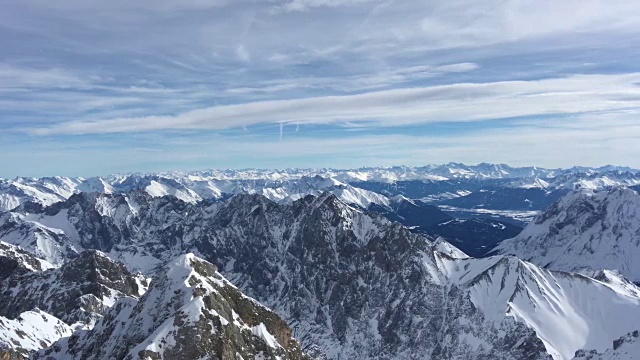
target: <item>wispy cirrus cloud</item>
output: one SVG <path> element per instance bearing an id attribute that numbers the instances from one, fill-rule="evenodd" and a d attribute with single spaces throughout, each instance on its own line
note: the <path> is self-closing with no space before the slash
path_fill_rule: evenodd
<path id="1" fill-rule="evenodd" d="M 612 163 L 639 167 L 640 149 L 635 145 L 640 135 L 640 125 L 637 121 L 638 111 L 580 115 L 564 117 L 562 123 L 553 118 L 535 122 L 528 120 L 515 120 L 512 127 L 491 126 L 445 136 L 433 134 L 428 126 L 423 133 L 399 134 L 392 130 L 381 133 L 366 132 L 361 134 L 332 132 L 327 136 L 317 137 L 306 134 L 304 128 L 297 132 L 294 127 L 285 127 L 282 139 L 276 142 L 271 137 L 249 134 L 229 137 L 209 132 L 164 134 L 152 133 L 125 134 L 100 140 L 72 137 L 61 142 L 44 137 L 34 144 L 0 142 L 0 150 L 5 155 L 0 162 L 9 167 L 32 162 L 37 166 L 27 166 L 22 175 L 38 176 L 62 173 L 83 176 L 130 171 L 153 171 L 208 168 L 281 167 L 283 162 L 292 167 L 339 167 L 346 168 L 363 166 L 420 165 L 453 161 L 477 163 L 489 160 L 514 165 L 528 166 L 567 167 L 577 164 L 599 166 Z M 66 158 L 64 163 L 57 162 L 57 158 Z M 136 143 L 135 148 L 128 148 L 129 143 Z M 274 129 L 275 137 L 280 130 Z"/>
<path id="2" fill-rule="evenodd" d="M 36 135 L 109 133 L 150 131 L 172 129 L 225 129 L 267 123 L 325 123 L 365 121 L 380 126 L 388 126 L 440 122 L 477 121 L 538 115 L 583 113 L 632 109 L 640 107 L 640 73 L 610 75 L 577 75 L 565 77 L 527 81 L 509 81 L 489 83 L 468 83 L 417 88 L 397 89 L 342 96 L 327 96 L 287 100 L 278 100 L 216 106 L 193 110 L 170 116 L 153 116 L 65 122 L 48 127 L 24 129 Z"/>
<path id="3" fill-rule="evenodd" d="M 314 77 L 290 79 L 270 80 L 258 86 L 225 89 L 225 92 L 231 94 L 244 94 L 269 93 L 302 89 L 317 89 L 347 93 L 396 86 L 409 82 L 413 82 L 454 73 L 460 73 L 476 70 L 480 67 L 474 63 L 457 63 L 438 66 L 420 65 L 422 66 L 402 67 L 380 71 L 374 74 L 367 73 L 365 74 L 351 75 L 339 78 L 331 77 Z"/>
<path id="4" fill-rule="evenodd" d="M 314 8 L 323 7 L 332 7 L 351 6 L 367 2 L 371 2 L 375 0 L 292 0 L 275 6 L 271 9 L 273 13 L 284 12 L 296 12 L 307 11 Z"/>
<path id="5" fill-rule="evenodd" d="M 94 81 L 94 79 L 83 77 L 66 70 L 58 68 L 41 68 L 23 67 L 0 63 L 0 90 L 16 90 L 32 88 L 85 88 Z"/>

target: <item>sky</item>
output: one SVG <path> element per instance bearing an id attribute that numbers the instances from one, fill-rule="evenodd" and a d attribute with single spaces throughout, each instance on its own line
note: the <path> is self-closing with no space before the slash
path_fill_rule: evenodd
<path id="1" fill-rule="evenodd" d="M 229 0 L 55 0 L 0 0 L 0 177 L 65 175 L 90 176 L 115 173 L 222 168 L 350 167 L 489 162 L 554 167 L 617 165 L 640 167 L 640 1 L 619 0 L 401 0 L 265 0 L 261 1 Z"/>

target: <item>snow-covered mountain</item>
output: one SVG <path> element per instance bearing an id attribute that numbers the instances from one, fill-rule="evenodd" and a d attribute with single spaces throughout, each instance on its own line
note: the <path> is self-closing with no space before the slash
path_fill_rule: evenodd
<path id="1" fill-rule="evenodd" d="M 626 188 L 617 188 L 607 191 L 594 191 L 587 189 L 577 190 L 560 199 L 535 219 L 515 238 L 503 241 L 496 248 L 494 252 L 513 255 L 551 269 L 566 271 L 579 271 L 584 268 L 617 270 L 625 276 L 636 282 L 640 281 L 640 264 L 637 260 L 640 256 L 640 195 L 633 190 Z"/>
<path id="2" fill-rule="evenodd" d="M 614 340 L 636 329 L 640 319 L 640 289 L 611 273 L 599 280 L 584 275 L 550 271 L 510 256 L 470 259 L 452 246 L 412 232 L 408 228 L 343 201 L 329 191 L 318 196 L 306 196 L 289 203 L 277 203 L 257 194 L 238 194 L 226 200 L 191 204 L 171 196 L 154 197 L 143 191 L 111 194 L 76 194 L 63 202 L 47 207 L 25 204 L 2 217 L 0 240 L 31 238 L 22 234 L 46 226 L 58 239 L 20 243 L 32 254 L 59 254 L 63 259 L 62 267 L 41 273 L 58 273 L 89 249 L 101 250 L 108 257 L 123 261 L 130 270 L 140 270 L 154 279 L 148 291 L 137 301 L 134 296 L 123 296 L 99 317 L 95 326 L 62 340 L 38 354 L 55 358 L 104 358 L 162 354 L 195 359 L 220 349 L 221 344 L 237 352 L 243 345 L 249 359 L 262 350 L 267 358 L 282 355 L 292 334 L 310 354 L 329 358 L 396 359 L 432 358 L 455 359 L 474 357 L 496 359 L 571 359 L 579 348 L 605 351 Z M 240 291 L 271 309 L 291 327 L 292 333 L 266 323 L 266 316 L 248 317 L 242 315 L 268 310 L 240 295 Z M 68 251 L 42 251 L 42 245 L 72 244 Z M 188 347 L 199 334 L 213 334 L 209 338 Z M 52 277 L 51 284 L 61 283 L 59 277 Z M 27 298 L 40 296 L 24 293 Z M 222 275 L 215 273 L 214 263 Z M 25 228 L 25 223 L 38 226 Z"/>
<path id="3" fill-rule="evenodd" d="M 185 254 L 168 263 L 157 273 L 148 290 L 139 301 L 129 298 L 120 299 L 92 330 L 78 331 L 73 336 L 62 339 L 52 346 L 35 355 L 35 359 L 181 359 L 189 360 L 204 359 L 287 359 L 296 360 L 309 359 L 301 351 L 298 342 L 291 337 L 292 331 L 281 318 L 252 299 L 245 296 L 218 273 L 215 266 L 191 254 Z"/>
<path id="4" fill-rule="evenodd" d="M 606 168 L 602 170 L 588 170 L 582 169 L 578 172 L 567 171 L 555 177 L 548 178 L 530 177 L 519 178 L 508 184 L 509 187 L 524 188 L 534 188 L 550 190 L 565 189 L 590 189 L 592 190 L 605 189 L 622 186 L 632 186 L 640 184 L 640 172 L 628 170 L 619 170 Z"/>
<path id="5" fill-rule="evenodd" d="M 22 203 L 29 201 L 37 202 L 45 205 L 49 205 L 67 198 L 74 193 L 81 180 L 72 178 L 60 177 L 46 177 L 42 178 L 17 178 L 13 180 L 0 179 L 0 211 L 12 209 Z"/>
<path id="6" fill-rule="evenodd" d="M 551 177 L 564 172 L 564 169 L 547 169 L 536 167 L 514 167 L 504 164 L 497 164 L 483 163 L 476 165 L 468 165 L 452 162 L 447 164 L 419 166 L 365 167 L 354 169 L 284 169 L 280 170 L 268 169 L 222 170 L 212 170 L 188 172 L 162 173 L 166 176 L 183 176 L 187 174 L 209 178 L 214 178 L 226 180 L 256 179 L 277 180 L 288 180 L 319 175 L 323 177 L 331 177 L 343 182 L 362 181 L 385 182 L 391 182 L 411 180 L 439 180 L 459 178 L 515 178 L 528 176 Z M 598 172 L 598 169 L 586 168 Z M 611 167 L 612 170 L 619 167 Z"/>
<path id="7" fill-rule="evenodd" d="M 389 200 L 383 195 L 343 183 L 333 178 L 317 176 L 285 180 L 267 180 L 263 179 L 251 180 L 244 179 L 230 180 L 222 180 L 189 175 L 182 177 L 173 174 L 168 176 L 152 175 L 134 175 L 105 178 L 67 179 L 69 187 L 58 190 L 49 184 L 50 178 L 6 181 L 0 185 L 0 211 L 10 210 L 26 202 L 32 202 L 47 206 L 67 199 L 73 194 L 84 192 L 92 192 L 108 194 L 129 192 L 135 190 L 141 190 L 155 197 L 170 195 L 189 203 L 196 203 L 206 199 L 221 199 L 238 193 L 259 194 L 277 202 L 291 202 L 307 195 L 317 195 L 328 190 L 345 201 L 366 208 L 372 203 L 388 205 Z"/>
<path id="8" fill-rule="evenodd" d="M 571 359 L 578 348 L 583 347 L 601 350 L 607 348 L 613 339 L 610 334 L 620 332 L 619 327 L 633 329 L 635 320 L 625 318 L 627 313 L 632 319 L 636 316 L 638 298 L 626 289 L 591 279 L 580 275 L 546 270 L 512 257 L 492 257 L 484 259 L 467 259 L 449 260 L 443 262 L 450 281 L 456 284 L 463 284 L 467 287 L 471 301 L 485 315 L 485 321 L 494 321 L 502 319 L 506 311 L 506 315 L 534 330 L 538 338 L 542 340 L 547 351 L 556 359 Z"/>
<path id="9" fill-rule="evenodd" d="M 12 274 L 0 284 L 0 315 L 9 318 L 14 318 L 22 313 L 37 308 L 73 326 L 85 326 L 94 322 L 110 308 L 116 300 L 122 297 L 139 297 L 146 287 L 120 263 L 115 262 L 99 252 L 95 251 L 86 251 L 59 267 L 42 271 L 35 271 L 22 274 Z"/>
<path id="10" fill-rule="evenodd" d="M 94 178 L 89 178 L 82 181 L 73 189 L 73 193 L 78 192 L 93 192 L 111 194 L 116 192 L 115 188 L 104 179 L 99 177 L 92 177 Z"/>
<path id="11" fill-rule="evenodd" d="M 4 242 L 0 242 L 0 358 L 19 359 L 25 358 L 30 353 L 49 346 L 58 339 L 70 336 L 74 330 L 92 326 L 113 304 L 118 298 L 139 296 L 146 288 L 144 277 L 131 275 L 124 266 L 95 251 L 87 251 L 68 261 L 59 268 L 20 249 Z"/>

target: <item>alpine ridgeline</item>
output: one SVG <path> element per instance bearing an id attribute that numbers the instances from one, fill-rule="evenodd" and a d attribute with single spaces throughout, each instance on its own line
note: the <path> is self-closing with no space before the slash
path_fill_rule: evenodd
<path id="1" fill-rule="evenodd" d="M 52 346 L 35 354 L 34 359 L 181 359 L 188 360 L 205 359 L 282 359 L 301 360 L 310 358 L 303 354 L 297 341 L 291 338 L 292 331 L 281 318 L 252 299 L 245 296 L 218 273 L 215 266 L 188 253 L 171 261 L 157 273 L 148 290 L 139 300 L 124 298 L 118 301 L 104 317 L 90 330 L 82 330 L 60 340 Z"/>

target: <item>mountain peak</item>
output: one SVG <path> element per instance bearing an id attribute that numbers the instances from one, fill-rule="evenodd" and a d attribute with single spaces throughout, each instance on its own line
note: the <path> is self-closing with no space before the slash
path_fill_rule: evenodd
<path id="1" fill-rule="evenodd" d="M 622 187 L 604 191 L 594 191 L 586 188 L 574 191 L 561 198 L 535 219 L 515 238 L 504 241 L 496 247 L 495 252 L 515 255 L 521 258 L 552 269 L 567 271 L 579 271 L 584 268 L 599 269 L 613 269 L 635 281 L 640 281 L 640 266 L 634 259 L 640 258 L 640 196 L 633 190 Z"/>
<path id="2" fill-rule="evenodd" d="M 148 290 L 137 304 L 128 299 L 116 303 L 109 314 L 99 321 L 92 330 L 78 332 L 68 339 L 64 339 L 36 356 L 48 359 L 69 359 L 92 358 L 99 359 L 122 358 L 175 358 L 194 360 L 204 358 L 242 358 L 247 359 L 260 357 L 301 360 L 307 358 L 301 351 L 297 341 L 291 338 L 292 330 L 275 314 L 252 299 L 245 296 L 218 273 L 214 265 L 190 253 L 178 257 L 166 264 L 153 280 Z M 98 341 L 94 346 L 89 346 L 90 341 Z"/>

